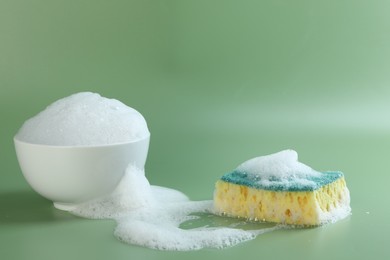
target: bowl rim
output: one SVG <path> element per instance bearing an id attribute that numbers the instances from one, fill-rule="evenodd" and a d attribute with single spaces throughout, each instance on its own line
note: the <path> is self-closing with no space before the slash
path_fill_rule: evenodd
<path id="1" fill-rule="evenodd" d="M 33 146 L 37 147 L 56 148 L 66 149 L 83 148 L 97 148 L 110 147 L 127 145 L 136 143 L 144 141 L 149 140 L 151 135 L 150 132 L 147 135 L 141 138 L 133 140 L 134 141 L 125 142 L 121 142 L 106 144 L 86 145 L 58 145 L 44 144 L 28 142 L 20 139 L 19 139 L 16 134 L 13 138 L 13 140 L 15 144 L 17 143 L 25 145 Z"/>

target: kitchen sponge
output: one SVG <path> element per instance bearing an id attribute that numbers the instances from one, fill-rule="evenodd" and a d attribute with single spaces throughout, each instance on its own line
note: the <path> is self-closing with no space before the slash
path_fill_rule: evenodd
<path id="1" fill-rule="evenodd" d="M 223 176 L 216 182 L 214 197 L 214 209 L 216 213 L 223 214 L 234 217 L 242 217 L 255 220 L 287 224 L 310 226 L 334 222 L 349 215 L 351 210 L 349 193 L 343 173 L 331 171 L 327 172 L 318 172 L 299 162 L 297 153 L 291 149 L 274 154 L 255 158 L 244 163 L 235 170 Z"/>

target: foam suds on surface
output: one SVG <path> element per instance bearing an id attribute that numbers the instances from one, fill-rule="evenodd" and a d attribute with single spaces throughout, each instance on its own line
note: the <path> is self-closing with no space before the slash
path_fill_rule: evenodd
<path id="1" fill-rule="evenodd" d="M 270 227 L 247 230 L 240 229 L 233 226 L 227 227 L 214 227 L 204 226 L 191 229 L 183 229 L 179 227 L 181 223 L 198 218 L 192 213 L 213 213 L 213 201 L 191 201 L 182 193 L 172 189 L 150 185 L 145 176 L 144 171 L 130 165 L 127 170 L 125 176 L 117 188 L 110 196 L 79 205 L 71 212 L 76 215 L 89 218 L 104 219 L 114 219 L 117 223 L 114 235 L 120 240 L 127 243 L 163 250 L 177 250 L 181 251 L 196 250 L 203 248 L 223 248 L 233 246 L 241 242 L 253 239 L 258 235 L 275 230 L 281 227 L 276 225 Z"/>
<path id="2" fill-rule="evenodd" d="M 31 143 L 61 146 L 76 146 L 109 145 L 119 143 L 131 142 L 143 139 L 149 136 L 149 133 L 146 122 L 142 115 L 134 109 L 127 106 L 118 100 L 105 98 L 96 93 L 86 92 L 77 93 L 54 102 L 36 116 L 26 121 L 17 134 L 16 138 L 22 141 Z"/>

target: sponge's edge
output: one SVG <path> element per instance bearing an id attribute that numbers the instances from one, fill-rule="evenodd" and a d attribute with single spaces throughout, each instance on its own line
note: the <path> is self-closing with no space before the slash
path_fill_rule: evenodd
<path id="1" fill-rule="evenodd" d="M 253 175 L 246 172 L 238 171 L 236 170 L 226 174 L 221 177 L 221 180 L 228 182 L 237 184 L 247 186 L 251 188 L 268 190 L 281 191 L 312 191 L 318 189 L 323 186 L 331 183 L 335 181 L 344 176 L 342 172 L 337 171 L 315 172 L 319 174 L 311 175 L 304 175 L 299 177 L 293 175 L 289 178 L 283 180 L 276 177 L 268 177 L 264 178 L 260 175 Z"/>
<path id="2" fill-rule="evenodd" d="M 321 225 L 339 220 L 348 216 L 351 212 L 349 191 L 346 185 L 344 177 L 341 177 L 331 183 L 323 186 L 313 191 L 281 191 L 258 189 L 221 180 L 217 181 L 214 194 L 214 209 L 216 214 L 223 214 L 234 217 L 242 217 L 247 219 L 287 224 L 309 226 Z"/>

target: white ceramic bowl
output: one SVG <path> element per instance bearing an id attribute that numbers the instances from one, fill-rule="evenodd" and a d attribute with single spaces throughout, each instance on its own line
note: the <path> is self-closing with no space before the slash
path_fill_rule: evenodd
<path id="1" fill-rule="evenodd" d="M 53 201 L 56 208 L 64 210 L 71 210 L 74 206 L 83 202 L 109 194 L 114 190 L 123 176 L 128 165 L 133 164 L 143 170 L 146 161 L 149 144 L 149 137 L 138 141 L 120 144 L 97 146 L 55 146 L 27 143 L 14 138 L 14 142 L 17 156 L 21 169 L 25 178 L 34 190 L 46 198 Z"/>

